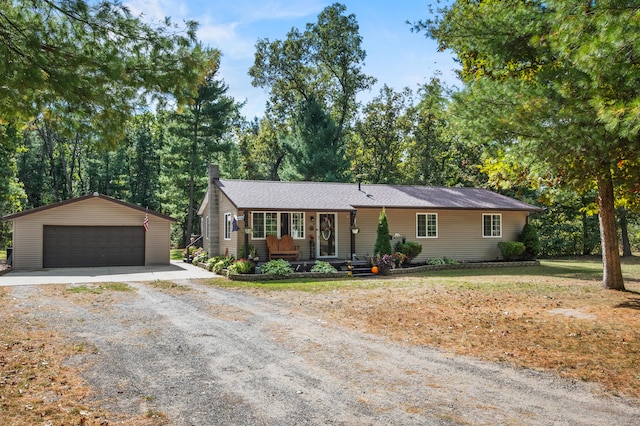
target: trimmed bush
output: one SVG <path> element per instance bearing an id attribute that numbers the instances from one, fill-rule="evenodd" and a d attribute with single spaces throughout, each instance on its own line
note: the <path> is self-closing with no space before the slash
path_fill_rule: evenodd
<path id="1" fill-rule="evenodd" d="M 521 233 L 517 239 L 525 245 L 525 250 L 523 255 L 524 259 L 531 260 L 536 259 L 539 253 L 541 247 L 539 237 L 537 231 L 533 225 L 529 224 L 525 224 Z"/>
<path id="2" fill-rule="evenodd" d="M 413 259 L 414 259 L 421 253 L 422 249 L 422 245 L 418 243 L 409 241 L 404 243 L 400 242 L 395 245 L 395 251 L 405 254 L 407 256 L 406 263 L 411 263 Z"/>
<path id="3" fill-rule="evenodd" d="M 503 259 L 510 261 L 519 259 L 523 255 L 525 251 L 525 247 L 524 243 L 520 242 L 503 242 L 498 242 L 498 246 L 501 252 Z"/>

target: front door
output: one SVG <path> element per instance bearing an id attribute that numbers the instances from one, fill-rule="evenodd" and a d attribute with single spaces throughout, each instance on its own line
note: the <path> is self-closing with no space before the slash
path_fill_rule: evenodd
<path id="1" fill-rule="evenodd" d="M 318 258 L 329 257 L 337 257 L 337 215 L 334 213 L 320 213 L 318 216 L 318 225 L 316 239 L 317 242 L 316 247 Z"/>

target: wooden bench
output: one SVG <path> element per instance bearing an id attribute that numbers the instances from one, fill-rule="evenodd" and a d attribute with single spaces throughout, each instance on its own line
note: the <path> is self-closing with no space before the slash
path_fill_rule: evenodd
<path id="1" fill-rule="evenodd" d="M 266 236 L 266 241 L 268 253 L 268 260 L 277 259 L 297 260 L 299 253 L 299 246 L 294 246 L 293 239 L 290 235 L 285 235 L 280 239 L 273 235 Z"/>

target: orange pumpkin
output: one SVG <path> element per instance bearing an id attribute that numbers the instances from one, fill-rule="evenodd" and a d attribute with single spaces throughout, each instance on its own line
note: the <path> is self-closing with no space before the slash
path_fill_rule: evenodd
<path id="1" fill-rule="evenodd" d="M 378 274 L 379 270 L 377 266 L 374 266 L 371 268 L 371 272 L 374 274 Z"/>

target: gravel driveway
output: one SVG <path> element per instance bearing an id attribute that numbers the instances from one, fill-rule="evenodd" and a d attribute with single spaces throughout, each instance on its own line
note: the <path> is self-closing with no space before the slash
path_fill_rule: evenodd
<path id="1" fill-rule="evenodd" d="M 294 304 L 257 297 L 241 290 L 228 290 L 199 284 L 194 279 L 175 282 L 190 287 L 191 291 L 164 291 L 146 283 L 129 283 L 137 291 L 94 295 L 88 302 L 61 292 L 53 296 L 38 286 L 19 286 L 11 289 L 15 303 L 27 309 L 29 315 L 43 320 L 90 348 L 70 361 L 75 365 L 86 365 L 83 375 L 96 392 L 96 397 L 107 410 L 135 415 L 151 410 L 166 414 L 171 425 L 445 425 L 453 424 L 598 425 L 606 424 L 636 425 L 640 416 L 640 406 L 620 398 L 602 395 L 595 386 L 558 378 L 551 374 L 513 368 L 451 355 L 426 347 L 397 344 L 378 337 L 329 323 Z"/>

